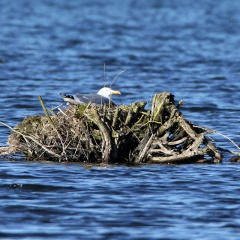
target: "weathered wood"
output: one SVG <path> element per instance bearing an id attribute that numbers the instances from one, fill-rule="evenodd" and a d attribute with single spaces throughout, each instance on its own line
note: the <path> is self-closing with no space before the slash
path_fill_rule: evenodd
<path id="1" fill-rule="evenodd" d="M 197 156 L 201 155 L 198 150 L 199 145 L 202 143 L 203 139 L 203 135 L 200 136 L 202 137 L 197 138 L 191 146 L 189 146 L 187 150 L 179 154 L 171 153 L 169 153 L 173 155 L 169 156 L 157 157 L 152 157 L 151 161 L 154 162 L 166 163 L 173 162 L 183 161 L 185 159 L 189 159 L 193 157 L 193 156 Z"/>
<path id="2" fill-rule="evenodd" d="M 85 116 L 94 123 L 96 124 L 100 131 L 100 133 L 102 137 L 102 162 L 105 163 L 109 163 L 112 149 L 112 143 L 110 135 L 108 130 L 105 124 L 101 119 L 98 113 L 95 109 L 91 109 L 85 113 Z"/>
<path id="3" fill-rule="evenodd" d="M 137 163 L 141 163 L 141 162 L 145 161 L 146 157 L 147 154 L 149 150 L 153 140 L 154 135 L 152 134 L 141 151 L 140 151 L 138 159 L 136 161 Z"/>
<path id="4" fill-rule="evenodd" d="M 2 149 L 2 152 L 12 153 L 17 152 L 23 153 L 28 160 L 45 159 L 55 161 L 74 161 L 96 163 L 124 163 L 128 162 L 135 163 L 186 163 L 199 161 L 207 157 L 210 157 L 209 161 L 221 161 L 222 155 L 212 141 L 208 140 L 205 135 L 210 133 L 201 127 L 195 126 L 190 122 L 186 120 L 178 108 L 181 104 L 175 105 L 173 95 L 169 93 L 161 93 L 154 96 L 151 109 L 147 111 L 145 108 L 146 102 L 139 102 L 133 103 L 128 106 L 104 106 L 92 104 L 70 106 L 64 110 L 60 109 L 58 113 L 50 116 L 43 103 L 45 115 L 28 117 L 15 127 L 12 131 L 9 137 L 9 143 L 10 145 L 8 149 Z"/>
<path id="5" fill-rule="evenodd" d="M 9 146 L 1 146 L 0 149 L 0 156 L 4 156 L 8 155 L 12 153 Z"/>

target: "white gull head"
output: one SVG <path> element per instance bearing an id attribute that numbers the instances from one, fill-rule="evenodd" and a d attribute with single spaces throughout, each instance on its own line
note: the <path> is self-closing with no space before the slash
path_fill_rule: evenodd
<path id="1" fill-rule="evenodd" d="M 99 95 L 106 98 L 111 99 L 111 95 L 114 94 L 121 94 L 120 92 L 116 90 L 111 90 L 113 89 L 106 87 L 102 87 L 104 88 L 101 88 L 98 92 Z"/>

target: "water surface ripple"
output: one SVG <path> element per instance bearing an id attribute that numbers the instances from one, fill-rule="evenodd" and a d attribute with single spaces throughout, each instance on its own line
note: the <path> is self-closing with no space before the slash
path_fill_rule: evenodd
<path id="1" fill-rule="evenodd" d="M 240 62 L 239 58 L 240 0 L 227 1 L 155 0 L 150 1 L 138 0 L 107 1 L 101 0 L 83 0 L 79 1 L 51 0 L 34 1 L 0 0 L 0 71 L 1 105 L 0 120 L 14 126 L 26 116 L 38 114 L 43 112 L 37 98 L 38 94 L 42 96 L 48 108 L 53 108 L 62 103 L 59 93 L 88 92 L 95 92 L 105 84 L 109 85 L 117 74 L 123 70 L 127 70 L 115 80 L 113 87 L 123 92 L 121 97 L 113 99 L 119 104 L 126 104 L 140 100 L 150 102 L 153 93 L 167 91 L 175 95 L 176 102 L 183 99 L 184 103 L 181 109 L 185 117 L 195 123 L 227 135 L 238 144 L 240 140 L 239 115 Z M 239 171 L 239 163 L 227 163 L 229 155 L 224 153 L 224 163 L 217 165 L 146 165 L 138 167 L 116 166 L 88 166 L 77 164 L 62 164 L 43 162 L 27 162 L 23 160 L 10 161 L 6 159 L 0 158 L 0 203 L 1 207 L 0 230 L 0 237 L 4 239 L 50 239 L 54 238 L 77 239 L 212 239 L 238 239 L 240 234 L 239 206 L 240 202 Z M 233 144 L 221 136 L 217 134 L 213 136 L 218 146 L 232 150 L 236 150 Z M 1 146 L 6 144 L 9 130 L 1 126 Z M 104 80 L 103 63 L 106 63 L 106 80 Z"/>

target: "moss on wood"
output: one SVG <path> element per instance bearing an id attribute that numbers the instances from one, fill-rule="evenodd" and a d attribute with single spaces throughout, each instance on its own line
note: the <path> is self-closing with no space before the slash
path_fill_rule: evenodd
<path id="1" fill-rule="evenodd" d="M 166 92 L 154 96 L 151 110 L 145 109 L 146 103 L 142 102 L 133 103 L 128 106 L 113 106 L 89 104 L 87 105 L 72 105 L 56 114 L 49 114 L 27 117 L 12 130 L 8 141 L 12 152 L 18 152 L 24 154 L 28 160 L 33 160 L 42 159 L 61 162 L 62 161 L 100 163 L 124 163 L 128 162 L 135 163 L 191 163 L 199 161 L 203 159 L 208 159 L 220 162 L 222 157 L 214 144 L 207 137 L 207 131 L 203 128 L 194 125 L 190 122 L 186 120 L 178 108 L 174 103 L 174 96 Z"/>

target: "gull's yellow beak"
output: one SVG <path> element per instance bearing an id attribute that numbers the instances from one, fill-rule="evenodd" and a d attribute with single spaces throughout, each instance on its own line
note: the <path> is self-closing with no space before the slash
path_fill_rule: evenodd
<path id="1" fill-rule="evenodd" d="M 121 92 L 116 90 L 112 90 L 111 94 L 121 94 Z"/>

